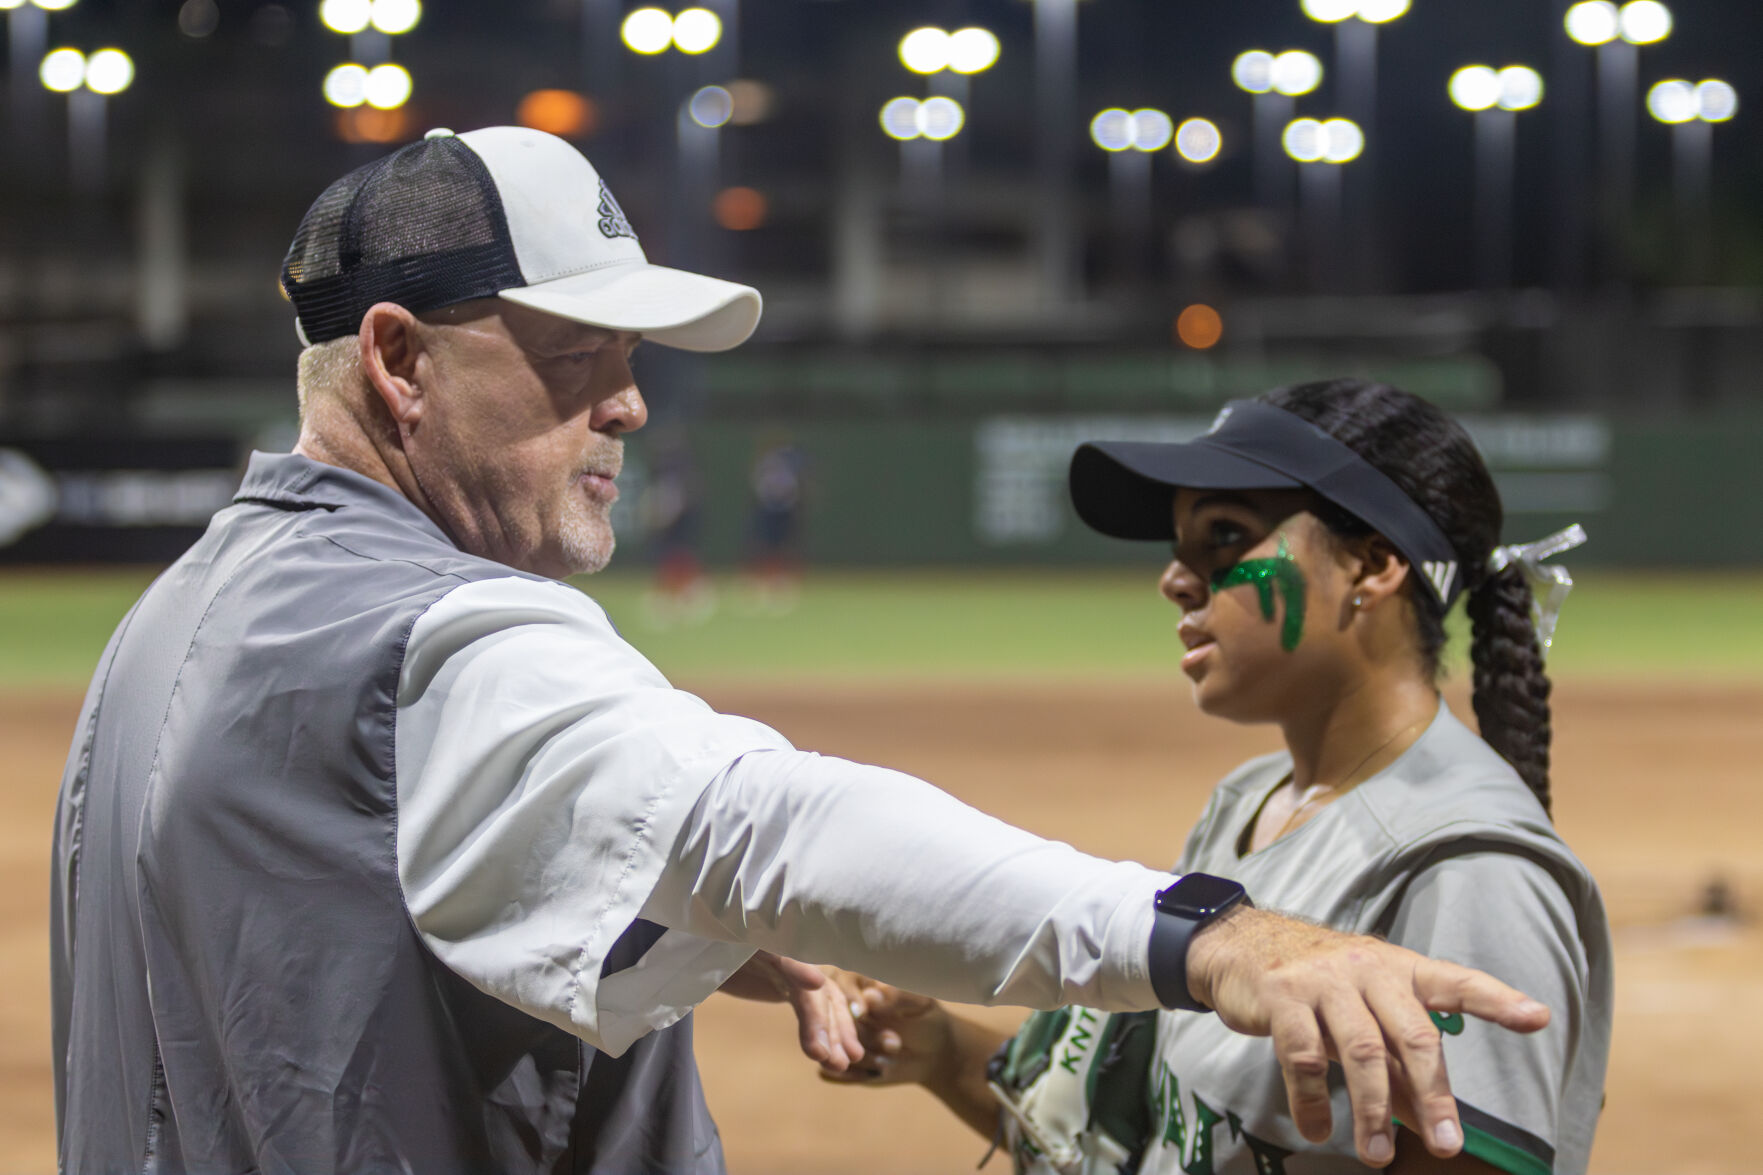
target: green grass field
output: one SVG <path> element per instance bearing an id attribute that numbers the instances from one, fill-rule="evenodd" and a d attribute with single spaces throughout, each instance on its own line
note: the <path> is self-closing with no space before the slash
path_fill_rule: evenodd
<path id="1" fill-rule="evenodd" d="M 672 678 L 742 675 L 766 678 L 1069 675 L 1176 672 L 1175 610 L 1155 592 L 1154 571 L 825 572 L 808 577 L 796 608 L 779 616 L 748 606 L 750 591 L 736 579 L 718 580 L 718 610 L 696 625 L 659 625 L 645 599 L 648 580 L 640 574 L 615 572 L 583 582 L 629 638 Z M 1652 574 L 1585 571 L 1570 598 L 1557 634 L 1551 668 L 1562 675 L 1763 678 L 1763 573 Z M 151 579 L 151 571 L 134 570 L 0 572 L 0 688 L 62 688 L 83 686 L 115 623 Z"/>

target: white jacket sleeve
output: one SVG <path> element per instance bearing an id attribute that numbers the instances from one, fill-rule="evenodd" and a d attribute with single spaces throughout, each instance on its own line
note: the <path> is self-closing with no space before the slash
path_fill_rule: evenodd
<path id="1" fill-rule="evenodd" d="M 1048 1006 L 1077 1000 L 1101 1008 L 1154 1006 L 1145 964 L 1153 891 L 1170 880 L 1164 873 L 1084 856 L 993 820 L 910 776 L 799 752 L 762 723 L 718 713 L 668 681 L 618 634 L 597 604 L 569 586 L 512 578 L 462 585 L 435 602 L 413 626 L 400 679 L 396 738 L 398 871 L 414 926 L 438 959 L 485 991 L 616 1055 L 645 1033 L 676 1021 L 721 984 L 757 947 L 847 966 L 945 998 Z M 608 967 L 615 944 L 640 916 L 668 928 L 631 966 Z"/>

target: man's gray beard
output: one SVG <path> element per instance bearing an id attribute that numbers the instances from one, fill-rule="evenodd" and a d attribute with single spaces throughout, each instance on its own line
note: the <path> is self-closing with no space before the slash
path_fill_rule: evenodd
<path id="1" fill-rule="evenodd" d="M 612 529 L 609 508 L 595 517 L 586 511 L 568 512 L 562 524 L 559 543 L 564 562 L 571 569 L 570 574 L 592 574 L 601 571 L 608 565 L 616 546 L 616 539 Z"/>

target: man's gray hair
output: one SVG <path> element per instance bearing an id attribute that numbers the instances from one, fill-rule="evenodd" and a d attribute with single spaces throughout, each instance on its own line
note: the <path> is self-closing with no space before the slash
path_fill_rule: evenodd
<path id="1" fill-rule="evenodd" d="M 302 421 L 306 419 L 313 394 L 335 393 L 345 390 L 360 380 L 358 336 L 351 334 L 304 348 L 298 357 L 297 388 L 300 417 Z"/>

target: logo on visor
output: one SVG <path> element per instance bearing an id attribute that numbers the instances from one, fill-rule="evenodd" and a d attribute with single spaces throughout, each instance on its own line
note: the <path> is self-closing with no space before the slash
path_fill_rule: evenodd
<path id="1" fill-rule="evenodd" d="M 1441 601 L 1449 599 L 1451 587 L 1457 575 L 1458 565 L 1454 560 L 1449 562 L 1424 562 L 1422 566 L 1423 572 Z"/>
<path id="2" fill-rule="evenodd" d="M 609 239 L 623 237 L 636 240 L 636 234 L 622 210 L 603 180 L 601 180 L 600 197 L 598 212 L 601 218 L 598 223 L 599 230 Z"/>

